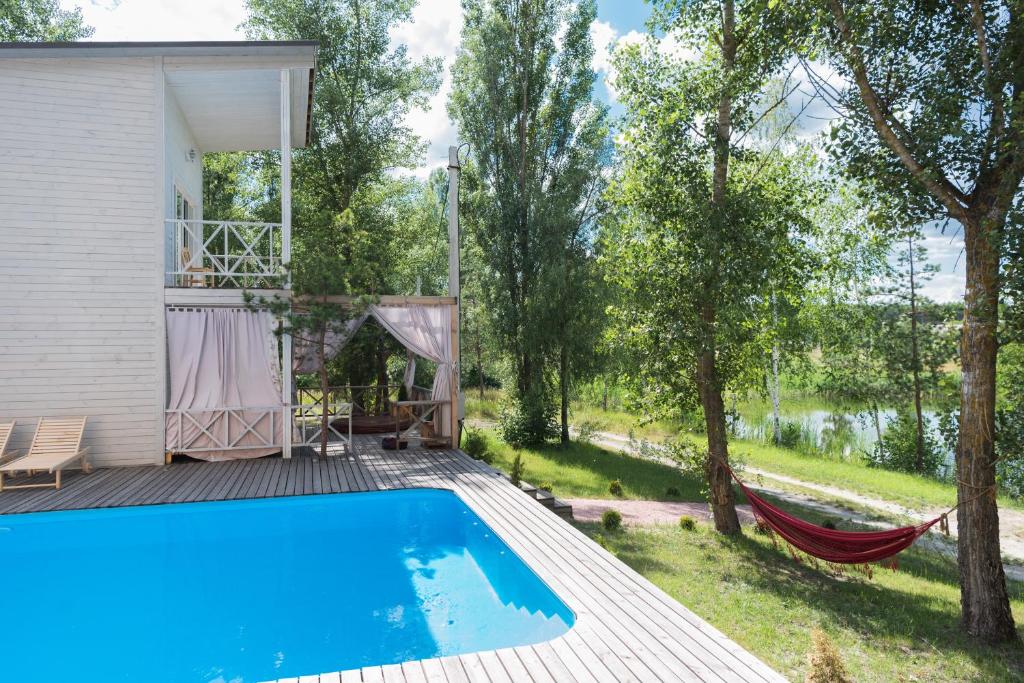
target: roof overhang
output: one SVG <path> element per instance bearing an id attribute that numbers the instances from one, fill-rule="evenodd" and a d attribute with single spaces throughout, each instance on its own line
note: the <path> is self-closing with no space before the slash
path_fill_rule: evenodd
<path id="1" fill-rule="evenodd" d="M 167 89 L 180 108 L 201 150 L 205 152 L 262 150 L 280 148 L 281 94 L 281 72 L 288 69 L 290 84 L 289 102 L 291 121 L 291 143 L 294 148 L 308 144 L 311 121 L 317 43 L 313 41 L 231 41 L 227 42 L 181 42 L 129 43 L 86 42 L 68 43 L 0 43 L 0 59 L 81 58 L 105 58 L 162 57 Z"/>

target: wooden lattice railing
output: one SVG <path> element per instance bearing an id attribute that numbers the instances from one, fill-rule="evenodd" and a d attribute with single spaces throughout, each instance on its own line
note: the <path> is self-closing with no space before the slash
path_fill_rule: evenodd
<path id="1" fill-rule="evenodd" d="M 284 276 L 282 249 L 282 225 L 275 223 L 185 220 L 173 219 L 167 221 L 167 229 L 173 233 L 175 259 L 169 263 L 168 274 L 172 276 L 175 286 L 188 287 L 270 288 L 281 286 Z"/>

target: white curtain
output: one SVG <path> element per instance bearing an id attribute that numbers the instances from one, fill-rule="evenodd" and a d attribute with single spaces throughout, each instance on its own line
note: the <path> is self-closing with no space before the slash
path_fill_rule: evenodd
<path id="1" fill-rule="evenodd" d="M 275 320 L 269 312 L 240 309 L 169 309 L 166 314 L 168 349 L 169 388 L 168 409 L 187 410 L 192 419 L 173 413 L 167 415 L 167 445 L 169 449 L 188 443 L 184 450 L 194 457 L 212 461 L 263 456 L 278 452 L 281 448 L 258 447 L 227 450 L 190 450 L 211 448 L 229 443 L 258 446 L 265 441 L 282 444 L 281 416 L 282 400 L 278 382 L 277 341 L 274 333 Z M 264 411 L 239 410 L 228 418 L 222 411 L 226 409 L 260 408 Z M 272 419 L 265 411 L 272 407 L 278 409 Z M 246 423 L 257 433 L 247 432 Z"/>
<path id="2" fill-rule="evenodd" d="M 416 363 L 416 357 L 412 350 L 407 350 L 407 362 L 403 376 L 403 380 L 402 382 L 405 388 L 407 397 L 412 398 L 412 391 L 415 383 Z"/>
<path id="3" fill-rule="evenodd" d="M 453 363 L 451 340 L 451 306 L 410 306 L 406 307 L 370 306 L 370 312 L 388 332 L 414 353 L 436 363 L 437 369 L 432 387 L 432 400 L 449 402 L 451 398 Z M 441 436 L 451 437 L 451 404 L 447 403 L 438 409 L 434 427 Z"/>
<path id="4" fill-rule="evenodd" d="M 367 314 L 351 319 L 328 330 L 325 335 L 325 357 L 328 359 L 335 358 L 367 319 Z M 300 374 L 317 372 L 319 368 L 317 344 L 307 340 L 296 338 L 293 344 L 293 372 Z"/>

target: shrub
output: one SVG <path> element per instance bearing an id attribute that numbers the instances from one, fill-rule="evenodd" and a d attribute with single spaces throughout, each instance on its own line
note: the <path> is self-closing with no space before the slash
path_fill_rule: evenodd
<path id="1" fill-rule="evenodd" d="M 576 436 L 576 440 L 581 443 L 589 444 L 593 442 L 594 437 L 600 430 L 601 425 L 597 422 L 592 420 L 581 420 L 575 425 Z"/>
<path id="2" fill-rule="evenodd" d="M 516 486 L 520 485 L 525 472 L 525 467 L 521 453 L 517 452 L 512 463 L 511 470 L 509 474 L 512 484 Z"/>
<path id="3" fill-rule="evenodd" d="M 620 513 L 613 509 L 608 509 L 602 514 L 601 521 L 602 527 L 607 531 L 612 532 L 620 530 L 622 525 L 622 518 Z"/>
<path id="4" fill-rule="evenodd" d="M 493 458 L 489 451 L 487 441 L 485 437 L 481 431 L 467 428 L 462 440 L 462 450 L 475 459 L 490 463 Z"/>
<path id="5" fill-rule="evenodd" d="M 503 440 L 515 447 L 540 445 L 559 436 L 559 431 L 555 416 L 555 405 L 540 391 L 537 396 L 525 399 L 515 398 L 504 406 L 499 417 L 499 432 Z"/>
<path id="6" fill-rule="evenodd" d="M 814 628 L 811 634 L 812 646 L 808 656 L 808 669 L 805 679 L 805 683 L 849 683 L 850 679 L 838 650 L 826 633 L 819 628 Z"/>
<path id="7" fill-rule="evenodd" d="M 610 482 L 608 489 L 610 494 L 619 497 L 623 496 L 623 488 L 620 480 L 617 479 Z"/>
<path id="8" fill-rule="evenodd" d="M 694 518 L 687 515 L 682 515 L 679 520 L 679 524 L 680 528 L 686 531 L 692 531 L 696 529 L 696 522 Z"/>
<path id="9" fill-rule="evenodd" d="M 549 481 L 545 481 L 537 484 L 537 488 L 541 490 L 546 491 L 549 493 L 553 493 L 554 489 L 554 485 Z"/>
<path id="10" fill-rule="evenodd" d="M 671 486 L 666 489 L 666 497 L 675 497 L 677 498 L 681 496 L 679 489 L 673 486 Z"/>
<path id="11" fill-rule="evenodd" d="M 886 429 L 881 439 L 867 456 L 868 466 L 890 470 L 913 473 L 918 472 L 916 460 L 916 444 L 917 434 L 915 417 L 908 412 L 902 411 L 893 418 L 888 419 Z M 934 477 L 945 460 L 943 452 L 935 436 L 926 428 L 924 436 L 924 449 L 921 473 Z"/>

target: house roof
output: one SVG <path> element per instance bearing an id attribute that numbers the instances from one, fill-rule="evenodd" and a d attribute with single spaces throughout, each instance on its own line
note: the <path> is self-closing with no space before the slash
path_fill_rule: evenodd
<path id="1" fill-rule="evenodd" d="M 166 91 L 177 103 L 203 152 L 273 149 L 280 146 L 280 75 L 282 70 L 289 69 L 291 86 L 290 98 L 293 148 L 309 144 L 317 47 L 317 41 L 200 41 L 178 42 L 64 42 L 0 43 L 0 59 L 61 59 L 162 57 Z"/>

